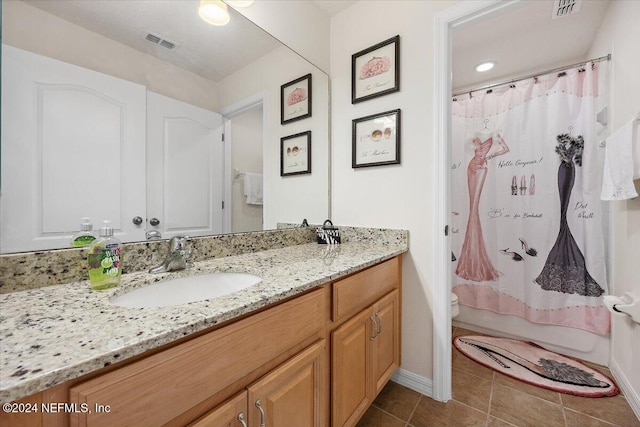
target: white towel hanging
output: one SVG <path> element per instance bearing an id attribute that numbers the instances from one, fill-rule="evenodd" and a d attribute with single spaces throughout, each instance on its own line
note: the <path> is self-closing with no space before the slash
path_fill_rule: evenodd
<path id="1" fill-rule="evenodd" d="M 640 146 L 639 133 L 637 129 L 637 125 L 638 117 L 623 126 L 606 140 L 605 159 L 603 174 L 603 180 L 601 196 L 601 200 L 626 200 L 638 197 L 633 180 L 640 178 Z"/>
<path id="2" fill-rule="evenodd" d="M 263 174 L 248 173 L 244 173 L 244 195 L 246 196 L 246 200 L 247 204 L 258 205 L 263 205 Z"/>

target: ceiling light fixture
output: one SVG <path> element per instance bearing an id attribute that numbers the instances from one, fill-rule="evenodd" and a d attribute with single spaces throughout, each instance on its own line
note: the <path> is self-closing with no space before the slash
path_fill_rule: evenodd
<path id="1" fill-rule="evenodd" d="M 490 70 L 495 66 L 495 62 L 491 61 L 487 61 L 489 62 L 484 62 L 476 66 L 475 69 L 478 72 L 484 72 Z"/>
<path id="2" fill-rule="evenodd" d="M 241 7 L 246 7 L 250 6 L 253 2 L 253 0 L 226 0 L 225 2 L 228 4 L 232 6 Z"/>
<path id="3" fill-rule="evenodd" d="M 200 17 L 205 21 L 213 25 L 221 26 L 225 25 L 231 20 L 228 12 L 227 5 L 220 0 L 201 0 L 198 12 Z"/>

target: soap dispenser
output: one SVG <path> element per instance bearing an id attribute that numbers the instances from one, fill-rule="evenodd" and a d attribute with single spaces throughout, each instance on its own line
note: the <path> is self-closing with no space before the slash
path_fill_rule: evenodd
<path id="1" fill-rule="evenodd" d="M 89 217 L 82 217 L 81 231 L 73 236 L 71 243 L 71 247 L 82 247 L 87 246 L 93 243 L 96 237 L 93 231 L 93 225 Z"/>
<path id="2" fill-rule="evenodd" d="M 99 238 L 95 240 L 89 249 L 88 257 L 89 275 L 92 289 L 97 290 L 102 290 L 114 287 L 119 285 L 122 273 L 121 252 L 121 243 L 117 238 L 113 237 L 113 229 L 110 221 L 105 220 L 102 227 L 100 229 Z"/>

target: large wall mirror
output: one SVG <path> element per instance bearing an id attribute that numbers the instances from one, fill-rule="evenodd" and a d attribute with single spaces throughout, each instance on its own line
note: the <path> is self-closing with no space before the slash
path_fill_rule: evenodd
<path id="1" fill-rule="evenodd" d="M 329 214 L 329 76 L 229 7 L 230 23 L 214 27 L 198 16 L 199 0 L 11 0 L 2 2 L 2 96 L 0 229 L 0 252 L 7 253 L 70 247 L 71 237 L 80 229 L 81 217 L 90 217 L 96 231 L 104 219 L 111 220 L 117 236 L 127 242 L 187 235 L 196 236 L 272 229 L 280 223 L 322 222 Z M 281 86 L 310 73 L 310 77 L 292 99 L 312 111 L 311 117 L 281 124 Z M 309 173 L 281 177 L 281 160 L 296 163 L 286 155 L 308 159 L 305 149 L 311 151 Z M 281 138 L 310 131 L 312 143 L 281 152 Z"/>

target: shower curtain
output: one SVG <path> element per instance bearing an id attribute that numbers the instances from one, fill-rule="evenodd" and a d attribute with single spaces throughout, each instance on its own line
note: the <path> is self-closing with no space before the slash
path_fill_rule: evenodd
<path id="1" fill-rule="evenodd" d="M 504 314 L 515 315 L 533 322 L 574 327 L 605 335 L 610 329 L 610 317 L 600 298 L 607 293 L 601 205 L 599 199 L 604 151 L 599 145 L 606 129 L 598 120 L 606 99 L 603 93 L 606 65 L 590 63 L 583 67 L 520 81 L 485 92 L 474 92 L 454 98 L 452 125 L 452 237 L 453 292 L 458 295 L 460 304 Z"/>

